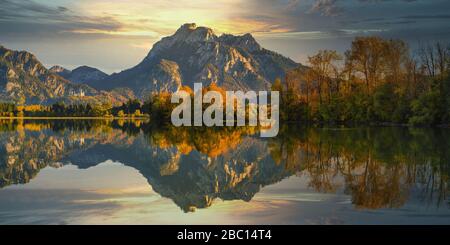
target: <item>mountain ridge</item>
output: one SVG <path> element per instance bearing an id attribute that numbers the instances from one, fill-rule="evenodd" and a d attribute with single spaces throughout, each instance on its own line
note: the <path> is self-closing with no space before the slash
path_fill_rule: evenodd
<path id="1" fill-rule="evenodd" d="M 192 87 L 195 82 L 201 82 L 207 87 L 211 82 L 230 90 L 268 90 L 276 78 L 284 79 L 288 71 L 302 65 L 275 52 L 262 48 L 251 34 L 236 36 L 229 34 L 216 35 L 212 29 L 207 27 L 198 27 L 193 22 L 181 26 L 173 35 L 166 37 L 155 43 L 149 53 L 140 63 L 133 67 L 107 77 L 91 84 L 96 89 L 110 90 L 119 87 L 131 88 L 139 98 L 144 98 L 149 94 L 155 92 L 172 92 L 184 85 Z"/>
<path id="2" fill-rule="evenodd" d="M 49 104 L 61 101 L 69 103 L 81 103 L 102 104 L 106 103 L 119 104 L 128 100 L 119 93 L 112 91 L 108 92 L 104 91 L 99 91 L 85 84 L 76 84 L 49 70 L 40 62 L 34 54 L 26 51 L 17 51 L 8 49 L 0 45 L 0 101 L 7 102 L 12 102 L 16 104 Z"/>
<path id="3" fill-rule="evenodd" d="M 109 75 L 104 72 L 96 68 L 84 65 L 78 67 L 72 70 L 69 70 L 63 67 L 56 65 L 49 69 L 49 71 L 53 72 L 76 84 L 84 84 L 89 85 L 94 81 L 100 80 L 105 78 Z"/>
<path id="4" fill-rule="evenodd" d="M 136 98 L 145 99 L 153 93 L 164 92 L 175 92 L 183 86 L 188 86 L 192 88 L 194 83 L 201 83 L 205 86 L 215 84 L 228 90 L 269 90 L 275 79 L 279 78 L 283 81 L 288 73 L 297 68 L 305 66 L 275 52 L 263 48 L 250 33 L 238 36 L 230 34 L 224 34 L 217 36 L 211 28 L 198 26 L 194 23 L 188 23 L 183 25 L 171 36 L 164 37 L 154 45 L 145 58 L 135 66 L 118 73 L 109 75 L 93 67 L 81 66 L 73 70 L 69 70 L 61 66 L 54 66 L 48 69 L 31 53 L 24 51 L 16 51 L 7 49 L 0 45 L 0 101 L 10 101 L 20 104 L 49 104 L 60 100 L 70 103 L 106 103 L 119 104 L 127 100 Z"/>

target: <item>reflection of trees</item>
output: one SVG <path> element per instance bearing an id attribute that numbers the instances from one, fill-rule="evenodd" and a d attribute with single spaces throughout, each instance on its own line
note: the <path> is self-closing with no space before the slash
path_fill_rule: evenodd
<path id="1" fill-rule="evenodd" d="M 297 129 L 291 127 L 283 129 L 282 136 L 272 140 L 270 144 L 271 153 L 275 161 L 280 162 L 280 158 L 286 163 L 286 167 L 305 169 L 300 173 L 309 177 L 311 187 L 318 191 L 325 192 L 334 192 L 340 185 L 344 185 L 346 193 L 351 194 L 353 203 L 358 207 L 367 208 L 400 207 L 406 202 L 411 191 L 418 189 L 425 200 L 440 203 L 445 200 L 448 190 L 450 157 L 449 153 L 450 141 L 447 136 L 450 131 L 444 130 L 392 128 L 352 129 Z M 291 133 L 294 131 L 303 133 Z"/>
<path id="2" fill-rule="evenodd" d="M 450 168 L 450 147 L 449 130 L 394 128 L 331 129 L 301 128 L 290 125 L 282 128 L 278 137 L 270 139 L 258 139 L 255 128 L 196 128 L 154 127 L 151 123 L 140 121 L 96 121 L 34 120 L 30 121 L 10 121 L 0 123 L 0 186 L 28 182 L 44 167 L 50 165 L 59 166 L 59 162 L 71 162 L 82 168 L 88 168 L 109 159 L 119 161 L 140 171 L 158 193 L 171 199 L 186 211 L 210 206 L 215 198 L 227 200 L 250 200 L 263 186 L 275 183 L 290 175 L 298 174 L 307 177 L 311 188 L 321 192 L 335 192 L 342 189 L 351 196 L 354 206 L 361 208 L 385 208 L 402 206 L 411 195 L 419 195 L 423 202 L 440 204 L 445 202 L 448 191 Z"/>
<path id="3" fill-rule="evenodd" d="M 95 144 L 103 144 L 114 141 L 116 142 L 124 137 L 112 131 L 104 122 L 98 121 L 79 121 L 79 123 L 60 120 L 39 120 L 28 122 L 22 120 L 18 121 L 13 120 L 6 122 L 4 121 L 0 123 L 0 187 L 16 184 L 22 184 L 27 183 L 37 175 L 41 169 L 49 166 L 56 167 L 60 166 L 60 160 L 76 151 L 86 149 Z"/>
<path id="4" fill-rule="evenodd" d="M 189 154 L 193 149 L 210 157 L 216 157 L 226 153 L 230 150 L 236 148 L 241 142 L 243 136 L 255 134 L 255 129 L 250 127 L 230 128 L 204 128 L 168 127 L 162 130 L 145 131 L 148 136 L 150 144 L 156 145 L 161 148 L 165 148 L 174 146 L 183 154 Z"/>

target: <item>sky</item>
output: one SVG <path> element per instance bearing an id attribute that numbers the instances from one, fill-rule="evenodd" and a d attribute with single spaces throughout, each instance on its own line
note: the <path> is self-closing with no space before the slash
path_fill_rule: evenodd
<path id="1" fill-rule="evenodd" d="M 0 0 L 0 44 L 7 48 L 32 52 L 48 67 L 58 64 L 70 69 L 83 65 L 93 66 L 108 73 L 117 72 L 136 65 L 146 56 L 153 44 L 165 36 L 172 35 L 183 23 L 195 23 L 199 26 L 206 26 L 211 28 L 219 35 L 223 33 L 238 34 L 251 33 L 263 47 L 280 53 L 298 62 L 306 63 L 307 57 L 322 49 L 335 49 L 342 53 L 349 47 L 354 36 L 376 35 L 388 38 L 399 38 L 408 42 L 413 49 L 419 44 L 436 40 L 450 42 L 450 1 L 446 0 L 214 0 L 38 0 Z"/>

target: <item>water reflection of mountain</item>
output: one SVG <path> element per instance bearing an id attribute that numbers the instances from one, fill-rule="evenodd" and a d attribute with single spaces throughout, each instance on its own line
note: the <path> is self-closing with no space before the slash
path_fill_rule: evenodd
<path id="1" fill-rule="evenodd" d="M 123 163 L 136 169 L 146 178 L 154 190 L 163 196 L 171 199 L 184 210 L 188 211 L 196 208 L 204 208 L 210 206 L 215 198 L 226 200 L 242 200 L 249 201 L 263 186 L 277 182 L 293 173 L 280 166 L 275 164 L 266 150 L 266 143 L 250 138 L 244 139 L 240 147 L 232 150 L 220 156 L 214 157 L 209 157 L 196 151 L 184 155 L 175 147 L 169 147 L 162 149 L 158 147 L 148 145 L 142 137 L 138 137 L 132 144 L 127 146 L 107 145 L 97 145 L 80 154 L 70 156 L 69 160 L 82 168 L 89 167 L 109 159 Z"/>
<path id="2" fill-rule="evenodd" d="M 104 144 L 108 142 L 116 141 L 121 137 L 116 133 L 110 129 L 108 134 L 104 132 L 105 127 L 91 128 L 87 128 L 79 125 L 71 130 L 65 130 L 62 124 L 52 125 L 46 122 L 28 123 L 17 123 L 17 121 L 0 122 L 0 187 L 3 187 L 14 184 L 23 184 L 27 183 L 36 176 L 40 169 L 48 166 L 55 167 L 59 167 L 63 164 L 60 160 L 71 154 L 85 150 L 97 144 Z"/>
<path id="3" fill-rule="evenodd" d="M 350 195 L 355 206 L 361 208 L 401 207 L 408 199 L 411 190 L 418 191 L 424 200 L 441 204 L 447 202 L 450 166 L 450 142 L 448 130 L 437 131 L 422 129 L 390 128 L 339 130 L 285 128 L 278 138 L 263 140 L 252 136 L 253 129 L 211 129 L 151 128 L 149 123 L 135 122 L 110 122 L 98 121 L 87 123 L 42 121 L 19 123 L 3 123 L 0 139 L 0 186 L 24 183 L 35 177 L 39 170 L 47 166 L 57 167 L 63 164 L 71 163 L 81 168 L 88 168 L 108 160 L 117 161 L 139 170 L 156 192 L 172 200 L 185 211 L 208 207 L 217 198 L 224 200 L 251 200 L 261 187 L 272 184 L 295 174 L 308 176 L 310 187 L 322 192 L 333 192 L 341 187 Z"/>

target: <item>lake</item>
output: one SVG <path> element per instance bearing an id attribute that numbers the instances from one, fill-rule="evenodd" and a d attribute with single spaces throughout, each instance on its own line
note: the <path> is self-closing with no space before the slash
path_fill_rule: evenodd
<path id="1" fill-rule="evenodd" d="M 256 128 L 181 128 L 154 125 L 150 122 L 135 120 L 0 120 L 0 224 L 450 224 L 450 202 L 448 198 L 450 179 L 450 129 L 392 127 L 350 128 L 318 128 L 283 125 L 277 138 L 260 138 Z"/>

